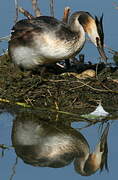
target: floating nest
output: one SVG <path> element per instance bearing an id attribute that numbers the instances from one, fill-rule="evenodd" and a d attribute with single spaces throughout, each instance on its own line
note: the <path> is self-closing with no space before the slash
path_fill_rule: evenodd
<path id="1" fill-rule="evenodd" d="M 102 63 L 98 64 L 86 63 L 88 64 L 83 64 L 78 61 L 78 63 L 76 63 L 69 68 L 60 68 L 60 66 L 55 65 L 48 66 L 47 71 L 44 76 L 42 82 L 41 80 L 39 72 L 29 72 L 31 71 L 22 72 L 19 68 L 14 65 L 7 54 L 0 57 L 0 100 L 1 102 L 20 103 L 24 103 L 31 106 L 35 107 L 50 108 L 76 113 L 84 113 L 90 110 L 90 108 L 95 108 L 99 100 L 102 101 L 103 107 L 109 107 L 110 109 L 114 109 L 118 107 L 118 67 L 107 67 Z M 89 71 L 88 76 L 85 72 Z M 89 73 L 92 72 L 92 75 Z"/>

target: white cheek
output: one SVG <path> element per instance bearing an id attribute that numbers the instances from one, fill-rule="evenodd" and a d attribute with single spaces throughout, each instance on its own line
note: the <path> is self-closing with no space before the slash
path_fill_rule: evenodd
<path id="1" fill-rule="evenodd" d="M 98 37 L 99 39 L 99 36 L 97 30 L 96 25 L 93 25 L 90 32 L 88 32 L 88 35 L 90 39 L 97 48 L 96 38 Z"/>

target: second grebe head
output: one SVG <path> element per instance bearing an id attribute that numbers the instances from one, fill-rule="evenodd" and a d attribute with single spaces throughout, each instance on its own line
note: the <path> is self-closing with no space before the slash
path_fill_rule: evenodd
<path id="1" fill-rule="evenodd" d="M 100 19 L 100 21 L 97 17 L 96 15 L 94 19 L 88 12 L 79 11 L 80 15 L 78 19 L 80 23 L 83 27 L 85 31 L 88 35 L 90 39 L 94 44 L 97 48 L 99 52 L 100 56 L 101 54 L 102 59 L 107 60 L 107 58 L 104 51 L 104 37 L 103 26 L 102 22 L 103 18 L 103 14 Z"/>

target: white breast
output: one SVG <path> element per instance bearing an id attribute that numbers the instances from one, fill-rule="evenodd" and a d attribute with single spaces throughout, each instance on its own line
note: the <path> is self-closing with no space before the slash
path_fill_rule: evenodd
<path id="1" fill-rule="evenodd" d="M 55 36 L 50 34 L 43 34 L 43 36 L 35 36 L 33 41 L 32 45 L 28 46 L 18 46 L 12 50 L 11 55 L 12 53 L 12 58 L 14 62 L 14 63 L 27 69 L 31 69 L 34 67 L 38 65 L 43 65 L 43 64 L 56 62 L 60 60 L 66 59 L 71 57 L 79 51 L 83 45 L 83 44 L 85 40 L 85 35 L 82 35 L 78 41 L 75 39 L 72 40 L 74 41 L 61 40 Z"/>
<path id="2" fill-rule="evenodd" d="M 21 65 L 26 68 L 29 68 L 35 65 L 38 65 L 37 60 L 36 62 L 35 57 L 36 59 L 34 51 L 32 48 L 20 46 L 15 48 L 14 49 L 12 55 L 13 57 L 12 58 L 15 64 L 19 65 L 19 66 Z"/>

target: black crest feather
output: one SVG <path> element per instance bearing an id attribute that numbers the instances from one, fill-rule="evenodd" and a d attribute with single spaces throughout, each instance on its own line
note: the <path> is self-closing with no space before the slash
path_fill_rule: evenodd
<path id="1" fill-rule="evenodd" d="M 99 20 L 97 16 L 95 16 L 95 20 L 97 28 L 98 33 L 100 37 L 101 43 L 103 46 L 104 44 L 104 36 L 103 25 L 102 21 L 103 23 L 103 13 L 102 15 Z"/>

